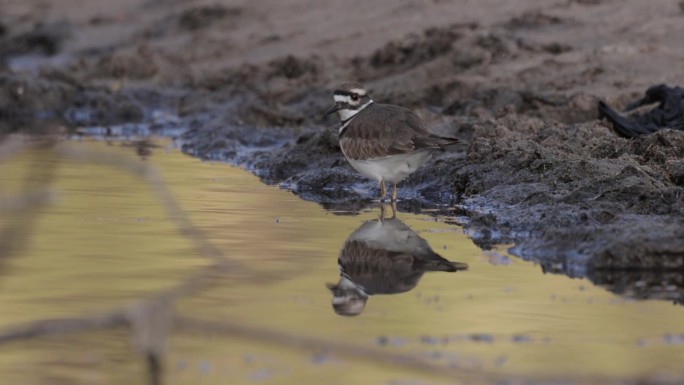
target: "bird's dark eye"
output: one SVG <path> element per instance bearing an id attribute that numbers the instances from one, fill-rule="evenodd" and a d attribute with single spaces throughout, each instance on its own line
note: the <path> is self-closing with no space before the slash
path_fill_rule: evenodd
<path id="1" fill-rule="evenodd" d="M 359 99 L 359 95 L 357 94 L 351 94 L 351 98 L 353 101 L 357 101 Z"/>

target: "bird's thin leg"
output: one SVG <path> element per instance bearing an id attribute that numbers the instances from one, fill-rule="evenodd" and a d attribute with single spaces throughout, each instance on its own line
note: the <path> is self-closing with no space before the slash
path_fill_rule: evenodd
<path id="1" fill-rule="evenodd" d="M 391 205 L 392 215 L 390 219 L 392 219 L 396 217 L 396 202 L 391 202 Z"/>
<path id="2" fill-rule="evenodd" d="M 386 195 L 386 188 L 384 180 L 381 180 L 380 183 L 380 190 L 381 188 L 380 195 L 380 201 L 381 203 L 384 202 Z"/>
<path id="3" fill-rule="evenodd" d="M 384 221 L 385 217 L 385 205 L 382 203 L 384 202 L 380 202 L 380 212 L 379 221 L 382 222 Z"/>
<path id="4" fill-rule="evenodd" d="M 397 200 L 397 182 L 393 183 L 392 201 L 392 202 L 396 202 Z"/>

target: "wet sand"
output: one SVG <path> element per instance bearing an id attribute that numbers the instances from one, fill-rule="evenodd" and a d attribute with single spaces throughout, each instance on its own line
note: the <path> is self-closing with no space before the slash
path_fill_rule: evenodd
<path id="1" fill-rule="evenodd" d="M 153 132 L 187 127 L 179 141 L 185 152 L 206 159 L 221 160 L 245 166 L 270 183 L 280 183 L 302 197 L 328 205 L 357 206 L 377 195 L 376 185 L 363 179 L 345 163 L 336 141 L 337 121 L 321 114 L 331 102 L 330 88 L 343 79 L 363 80 L 375 100 L 411 107 L 428 122 L 433 132 L 457 137 L 467 143 L 412 175 L 400 189 L 401 208 L 409 211 L 436 204 L 459 207 L 469 218 L 467 226 L 475 241 L 485 248 L 497 243 L 515 243 L 514 254 L 540 262 L 548 272 L 582 275 L 611 286 L 614 269 L 684 270 L 684 132 L 664 131 L 635 140 L 619 138 L 605 122 L 598 121 L 596 107 L 599 98 L 618 108 L 637 98 L 652 84 L 681 85 L 681 69 L 684 64 L 684 7 L 680 1 L 594 0 L 532 1 L 428 1 L 374 2 L 354 1 L 323 3 L 311 1 L 225 1 L 127 0 L 118 2 L 63 0 L 59 4 L 31 1 L 4 1 L 0 29 L 0 132 L 26 131 L 62 135 L 102 127 L 111 131 L 133 122 Z M 613 287 L 630 287 L 628 282 Z"/>

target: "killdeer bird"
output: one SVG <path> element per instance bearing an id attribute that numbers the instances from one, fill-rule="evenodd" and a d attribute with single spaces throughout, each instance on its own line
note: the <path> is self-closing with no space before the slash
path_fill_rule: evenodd
<path id="1" fill-rule="evenodd" d="M 337 314 L 351 316 L 360 314 L 364 309 L 367 301 L 372 294 L 396 294 L 412 290 L 426 271 L 439 271 L 452 272 L 468 269 L 468 264 L 448 261 L 432 250 L 426 240 L 397 218 L 382 219 L 365 222 L 348 237 L 338 256 L 340 275 L 339 283 L 327 285 L 333 294 L 332 305 Z"/>
<path id="2" fill-rule="evenodd" d="M 366 177 L 377 180 L 380 185 L 380 200 L 384 201 L 386 194 L 386 182 L 393 183 L 392 202 L 398 198 L 396 185 L 430 159 L 434 152 L 442 150 L 445 146 L 456 143 L 457 139 L 440 137 L 429 133 L 425 125 L 419 117 L 408 109 L 394 105 L 375 103 L 361 84 L 357 82 L 345 82 L 333 91 L 335 104 L 326 111 L 326 115 L 337 112 L 341 120 L 341 126 L 338 134 L 342 151 L 352 167 Z"/>

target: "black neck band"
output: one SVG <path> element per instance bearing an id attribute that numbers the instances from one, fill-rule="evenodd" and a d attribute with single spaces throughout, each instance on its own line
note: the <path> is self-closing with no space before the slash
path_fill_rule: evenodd
<path id="1" fill-rule="evenodd" d="M 374 101 L 371 101 L 356 113 L 347 119 L 342 121 L 341 122 L 341 126 L 342 128 L 338 135 L 340 139 L 344 134 L 349 126 L 344 126 L 349 122 L 355 117 L 364 109 L 371 105 Z"/>

